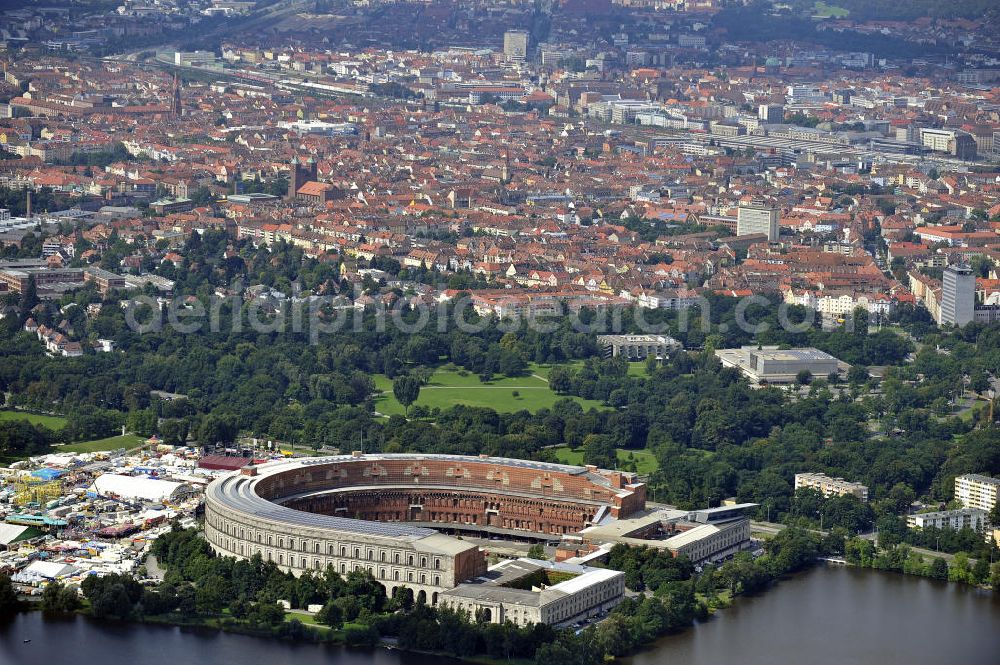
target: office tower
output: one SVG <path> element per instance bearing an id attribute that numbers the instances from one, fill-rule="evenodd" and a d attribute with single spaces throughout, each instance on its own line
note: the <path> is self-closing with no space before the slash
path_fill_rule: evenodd
<path id="1" fill-rule="evenodd" d="M 953 325 L 961 327 L 973 321 L 975 314 L 974 310 L 976 285 L 974 272 L 967 266 L 949 266 L 943 271 L 942 290 L 939 325 Z"/>
<path id="2" fill-rule="evenodd" d="M 528 32 L 521 30 L 511 30 L 504 33 L 504 55 L 506 60 L 510 62 L 524 62 L 527 58 L 529 43 L 529 36 Z"/>
<path id="3" fill-rule="evenodd" d="M 751 204 L 750 206 L 739 206 L 737 221 L 737 235 L 766 234 L 769 242 L 777 241 L 779 236 L 779 225 L 780 215 L 778 209 L 761 204 Z"/>
<path id="4" fill-rule="evenodd" d="M 767 104 L 765 105 L 760 105 L 758 109 L 758 118 L 762 123 L 771 124 L 778 124 L 784 122 L 784 107 L 781 105 L 775 105 Z"/>

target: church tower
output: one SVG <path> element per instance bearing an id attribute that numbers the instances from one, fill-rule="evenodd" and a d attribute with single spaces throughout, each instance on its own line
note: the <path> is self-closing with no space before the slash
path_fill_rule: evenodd
<path id="1" fill-rule="evenodd" d="M 172 92 L 171 111 L 176 118 L 182 116 L 180 85 L 177 74 L 175 72 L 174 76 Z"/>
<path id="2" fill-rule="evenodd" d="M 289 181 L 288 189 L 286 199 L 290 200 L 294 199 L 298 190 L 304 183 L 300 179 L 300 163 L 296 154 L 292 159 L 290 166 Z"/>
<path id="3" fill-rule="evenodd" d="M 295 199 L 298 191 L 307 182 L 318 180 L 318 166 L 315 159 L 311 154 L 304 165 L 299 159 L 297 155 L 294 155 L 290 164 L 289 183 L 286 199 L 291 200 Z"/>

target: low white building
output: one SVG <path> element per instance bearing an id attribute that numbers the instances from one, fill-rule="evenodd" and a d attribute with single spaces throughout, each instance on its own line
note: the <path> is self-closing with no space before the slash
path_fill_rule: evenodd
<path id="1" fill-rule="evenodd" d="M 485 575 L 440 594 L 439 604 L 467 612 L 471 618 L 498 624 L 509 622 L 521 626 L 541 623 L 558 626 L 563 626 L 608 612 L 624 599 L 625 588 L 624 573 L 614 570 L 525 558 L 500 562 L 489 569 Z"/>
<path id="2" fill-rule="evenodd" d="M 776 346 L 758 346 L 750 345 L 735 349 L 721 349 L 714 352 L 723 366 L 737 368 L 754 383 L 794 383 L 800 371 L 808 371 L 815 377 L 825 377 L 840 370 L 840 364 L 836 357 L 814 348 L 780 349 Z"/>
<path id="3" fill-rule="evenodd" d="M 657 359 L 666 359 L 676 350 L 682 348 L 682 344 L 678 341 L 671 337 L 662 335 L 598 335 L 597 342 L 602 348 L 605 358 L 622 356 L 631 361 L 643 360 L 651 356 Z"/>
<path id="4" fill-rule="evenodd" d="M 663 544 L 676 556 L 686 556 L 693 562 L 697 563 L 722 560 L 745 548 L 750 539 L 750 524 L 747 518 L 728 522 L 702 524 L 665 540 Z"/>
<path id="5" fill-rule="evenodd" d="M 592 556 L 603 557 L 597 550 L 607 550 L 615 543 L 636 547 L 648 547 L 663 550 L 671 556 L 685 556 L 696 564 L 722 561 L 751 546 L 749 518 L 746 513 L 758 504 L 743 503 L 689 511 L 672 508 L 656 508 L 628 518 L 611 521 L 586 528 L 580 532 L 581 542 L 589 545 L 590 549 L 583 548 L 585 558 Z"/>
<path id="6" fill-rule="evenodd" d="M 863 501 L 868 501 L 869 488 L 861 483 L 851 482 L 841 478 L 834 478 L 822 473 L 797 473 L 794 479 L 794 489 L 807 488 L 814 489 L 822 493 L 824 497 L 852 495 Z"/>
<path id="7" fill-rule="evenodd" d="M 961 508 L 963 509 L 950 510 L 911 515 L 907 517 L 907 525 L 911 528 L 931 528 L 959 530 L 963 528 L 969 528 L 975 531 L 983 531 L 987 523 L 987 511 L 973 508 Z"/>

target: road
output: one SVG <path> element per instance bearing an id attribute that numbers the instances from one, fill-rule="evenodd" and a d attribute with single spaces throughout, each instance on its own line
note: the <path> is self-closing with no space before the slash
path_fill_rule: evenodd
<path id="1" fill-rule="evenodd" d="M 774 535 L 787 527 L 787 525 L 762 521 L 751 521 L 751 533 L 761 533 L 770 535 Z M 813 529 L 812 532 L 825 536 L 828 532 Z"/>
<path id="2" fill-rule="evenodd" d="M 776 523 L 751 521 L 751 533 L 774 535 L 786 528 L 786 525 Z M 910 549 L 919 554 L 926 557 L 933 557 L 942 558 L 951 563 L 954 559 L 954 555 L 943 552 L 936 551 L 910 545 Z M 871 532 L 864 534 L 860 534 L 860 537 L 869 540 L 874 541 L 876 537 L 876 532 Z M 826 535 L 826 531 L 812 530 L 814 533 Z M 976 559 L 969 558 L 970 565 L 975 564 Z"/>
<path id="3" fill-rule="evenodd" d="M 158 561 L 155 555 L 151 554 L 147 556 L 146 563 L 145 562 L 148 577 L 163 580 L 165 575 L 165 570 L 159 566 Z"/>
<path id="4" fill-rule="evenodd" d="M 909 545 L 911 550 L 923 556 L 941 558 L 950 563 L 955 559 L 954 555 L 925 548 Z M 874 541 L 877 533 L 873 532 L 860 535 L 863 539 Z M 971 558 L 969 560 L 970 565 L 975 564 L 976 560 Z"/>

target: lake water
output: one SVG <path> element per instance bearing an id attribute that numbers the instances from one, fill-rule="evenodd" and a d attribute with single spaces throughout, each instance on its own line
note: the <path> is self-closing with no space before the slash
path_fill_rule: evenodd
<path id="1" fill-rule="evenodd" d="M 1000 597 L 988 591 L 909 576 L 840 566 L 822 567 L 780 582 L 778 586 L 754 597 L 742 597 L 707 621 L 683 633 L 664 638 L 649 649 L 631 658 L 630 665 L 771 665 L 800 663 L 804 665 L 943 665 L 965 663 L 1000 663 Z"/>
<path id="2" fill-rule="evenodd" d="M 842 567 L 820 568 L 781 582 L 778 587 L 756 597 L 742 598 L 706 622 L 680 634 L 665 638 L 628 660 L 630 665 L 869 665 L 946 665 L 952 663 L 1000 663 L 1000 599 L 988 592 L 918 578 Z M 356 650 L 330 645 L 297 644 L 224 633 L 206 632 L 154 625 L 103 623 L 78 617 L 52 621 L 35 612 L 22 614 L 0 624 L 0 665 L 186 665 L 203 663 L 213 665 L 397 665 L 446 665 L 449 660 L 383 649 Z"/>

